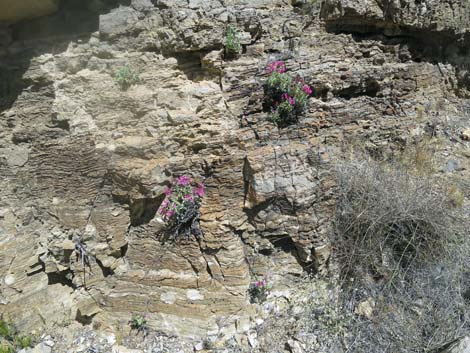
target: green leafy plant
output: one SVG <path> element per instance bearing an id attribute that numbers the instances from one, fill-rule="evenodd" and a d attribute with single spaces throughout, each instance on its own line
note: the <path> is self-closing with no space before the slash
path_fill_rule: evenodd
<path id="1" fill-rule="evenodd" d="M 33 337 L 28 335 L 23 335 L 19 334 L 17 330 L 13 325 L 2 319 L 0 319 L 0 353 L 12 353 L 18 350 L 25 348 L 31 347 L 33 343 Z"/>
<path id="2" fill-rule="evenodd" d="M 22 349 L 26 348 L 31 347 L 33 342 L 33 338 L 32 336 L 24 335 L 19 335 L 14 337 L 14 345 Z"/>
<path id="3" fill-rule="evenodd" d="M 232 26 L 228 26 L 226 31 L 225 42 L 225 51 L 226 57 L 234 57 L 240 53 L 241 49 L 241 44 L 238 36 L 238 32 L 236 28 Z"/>
<path id="4" fill-rule="evenodd" d="M 5 338 L 9 338 L 11 334 L 11 328 L 9 324 L 5 321 L 2 319 L 0 319 L 0 337 Z"/>
<path id="5" fill-rule="evenodd" d="M 162 218 L 167 224 L 167 228 L 174 237 L 194 235 L 197 239 L 203 236 L 199 226 L 199 220 L 200 214 L 199 210 L 205 191 L 204 185 L 201 182 L 194 185 L 192 179 L 185 175 L 177 177 L 170 187 L 166 186 L 164 192 L 166 196 L 161 205 L 158 211 Z"/>
<path id="6" fill-rule="evenodd" d="M 148 334 L 148 330 L 149 330 L 145 316 L 138 314 L 134 314 L 131 319 L 129 323 L 130 326 L 132 330 L 136 330 L 138 333 L 142 333 L 146 336 Z"/>
<path id="7" fill-rule="evenodd" d="M 116 80 L 123 90 L 127 89 L 131 86 L 139 82 L 141 80 L 140 79 L 137 73 L 130 68 L 126 66 L 119 69 L 116 74 Z"/>
<path id="8" fill-rule="evenodd" d="M 7 343 L 1 343 L 0 346 L 0 353 L 13 353 L 15 352 L 15 348 L 9 344 Z"/>
<path id="9" fill-rule="evenodd" d="M 307 101 L 312 92 L 312 88 L 304 82 L 302 78 L 298 76 L 294 78 L 287 74 L 284 61 L 275 61 L 268 64 L 266 71 L 269 75 L 264 88 L 265 94 L 265 99 L 264 103 L 265 109 L 271 112 L 271 119 L 277 126 L 284 126 L 296 122 L 307 106 Z"/>

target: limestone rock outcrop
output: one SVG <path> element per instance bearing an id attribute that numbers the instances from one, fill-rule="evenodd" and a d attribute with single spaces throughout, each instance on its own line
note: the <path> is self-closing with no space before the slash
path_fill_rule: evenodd
<path id="1" fill-rule="evenodd" d="M 322 10 L 322 15 L 326 21 L 335 23 L 341 28 L 350 30 L 354 28 L 360 32 L 364 33 L 376 27 L 380 27 L 387 30 L 388 35 L 400 35 L 400 30 L 421 31 L 428 31 L 429 35 L 435 32 L 454 33 L 468 36 L 470 13 L 470 5 L 466 2 L 441 0 L 433 1 L 429 0 L 417 1 L 361 0 L 325 0 Z"/>
<path id="2" fill-rule="evenodd" d="M 307 1 L 260 0 L 214 1 L 133 0 L 103 2 L 102 6 L 92 7 L 90 2 L 63 8 L 55 15 L 34 20 L 27 26 L 12 26 L 0 30 L 0 312 L 16 321 L 21 329 L 27 330 L 64 325 L 76 320 L 101 330 L 127 325 L 132 313 L 145 313 L 151 329 L 191 339 L 228 336 L 249 330 L 256 317 L 256 305 L 250 303 L 248 285 L 267 273 L 282 297 L 296 290 L 289 285 L 304 272 L 328 272 L 335 205 L 335 181 L 330 168 L 346 143 L 358 141 L 371 152 L 399 146 L 419 135 L 441 134 L 468 146 L 459 136 L 468 127 L 467 72 L 460 52 L 444 63 L 434 62 L 404 39 L 383 40 L 373 36 L 360 39 L 337 31 L 371 28 L 414 31 L 435 29 L 468 39 L 466 9 L 448 10 L 444 1 L 431 16 L 417 17 L 424 5 L 401 8 L 397 2 L 365 2 L 349 0 L 325 0 L 321 11 L 326 27 Z M 161 241 L 162 225 L 157 212 L 171 177 L 184 174 L 204 183 L 208 191 L 201 206 L 203 240 Z M 262 105 L 266 62 L 284 59 L 290 73 L 302 76 L 315 90 L 307 112 L 296 125 L 281 129 L 274 126 Z M 224 33 L 228 24 L 237 27 L 244 53 L 233 60 L 223 60 Z M 123 91 L 115 79 L 116 72 L 126 66 L 139 73 L 140 81 Z M 85 266 L 76 249 L 78 241 L 86 247 L 91 266 Z M 394 3 L 393 12 L 386 12 L 381 3 Z M 455 153 L 458 165 L 464 165 L 467 157 Z M 67 31 L 59 31 L 67 22 Z M 452 24 L 445 22 L 454 15 Z"/>

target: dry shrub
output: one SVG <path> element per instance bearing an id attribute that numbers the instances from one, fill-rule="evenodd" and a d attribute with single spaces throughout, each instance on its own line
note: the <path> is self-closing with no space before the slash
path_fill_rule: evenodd
<path id="1" fill-rule="evenodd" d="M 451 185 L 442 177 L 435 176 L 432 158 L 424 151 L 417 148 L 410 153 L 406 152 L 387 160 L 377 161 L 360 154 L 356 157 L 337 164 L 336 169 L 338 180 L 338 203 L 336 223 L 336 259 L 341 269 L 343 284 L 343 300 L 344 310 L 351 314 L 350 333 L 346 340 L 350 352 L 431 352 L 448 342 L 470 331 L 470 308 L 465 294 L 470 286 L 470 241 L 468 233 L 468 216 L 455 200 L 455 185 Z M 359 304 L 370 298 L 375 304 L 372 317 L 362 317 L 355 312 Z"/>
<path id="2" fill-rule="evenodd" d="M 411 174 L 397 165 L 385 164 L 370 160 L 348 162 L 338 166 L 340 199 L 339 203 L 337 225 L 346 249 L 344 256 L 346 265 L 350 270 L 359 265 L 368 267 L 379 275 L 387 275 L 390 269 L 407 266 L 412 262 L 417 260 L 421 261 L 438 256 L 443 251 L 443 247 L 457 234 L 460 227 L 456 210 L 444 184 L 435 179 Z"/>

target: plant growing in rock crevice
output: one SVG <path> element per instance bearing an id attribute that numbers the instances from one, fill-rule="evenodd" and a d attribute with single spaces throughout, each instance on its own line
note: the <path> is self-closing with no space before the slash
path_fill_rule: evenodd
<path id="1" fill-rule="evenodd" d="M 167 230 L 170 236 L 177 238 L 182 236 L 189 237 L 193 235 L 197 238 L 202 238 L 202 232 L 199 225 L 200 210 L 199 209 L 206 189 L 202 183 L 195 184 L 189 176 L 182 175 L 175 180 L 170 187 L 166 186 L 164 191 L 166 196 L 159 208 L 158 212 L 161 216 L 163 220 L 167 225 Z"/>
<path id="2" fill-rule="evenodd" d="M 297 122 L 299 116 L 303 113 L 306 108 L 308 98 L 313 92 L 311 87 L 305 83 L 303 79 L 299 76 L 294 78 L 286 73 L 286 67 L 284 61 L 275 61 L 268 64 L 266 70 L 269 75 L 264 88 L 265 97 L 264 104 L 265 109 L 269 110 L 271 114 L 271 119 L 277 126 L 285 126 Z"/>
<path id="3" fill-rule="evenodd" d="M 138 314 L 134 314 L 129 322 L 129 324 L 132 330 L 136 330 L 138 332 L 136 333 L 141 333 L 145 336 L 149 335 L 148 334 L 149 328 L 147 324 L 147 320 L 146 320 L 145 316 Z"/>
<path id="4" fill-rule="evenodd" d="M 269 277 L 265 276 L 260 279 L 256 280 L 255 282 L 251 283 L 249 289 L 250 299 L 252 303 L 260 303 L 264 302 L 267 298 L 267 296 L 268 296 L 272 286 L 268 283 L 268 278 Z"/>
<path id="5" fill-rule="evenodd" d="M 235 57 L 240 53 L 241 49 L 241 45 L 240 41 L 238 37 L 238 32 L 236 28 L 232 26 L 228 26 L 226 32 L 225 40 L 224 45 L 225 43 L 225 57 L 227 58 L 231 58 Z"/>
<path id="6" fill-rule="evenodd" d="M 90 260 L 89 252 L 88 252 L 86 244 L 83 242 L 82 238 L 76 238 L 74 241 L 75 245 L 76 261 L 81 263 L 83 274 L 83 285 L 86 290 L 86 268 L 88 267 L 89 270 L 91 274 L 93 273 L 91 265 Z"/>
<path id="7" fill-rule="evenodd" d="M 20 350 L 26 348 L 31 347 L 33 343 L 33 337 L 29 335 L 23 335 L 19 333 L 15 326 L 8 322 L 0 318 L 0 353 L 12 353 Z"/>
<path id="8" fill-rule="evenodd" d="M 139 76 L 138 76 L 137 72 L 126 66 L 122 67 L 117 71 L 115 79 L 120 86 L 122 90 L 126 90 L 127 89 L 131 86 L 139 82 L 140 80 Z"/>

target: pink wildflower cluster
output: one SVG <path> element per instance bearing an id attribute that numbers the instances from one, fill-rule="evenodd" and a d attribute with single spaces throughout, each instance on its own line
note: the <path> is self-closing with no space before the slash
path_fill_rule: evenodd
<path id="1" fill-rule="evenodd" d="M 306 85 L 303 85 L 302 89 L 307 95 L 311 95 L 313 91 L 311 87 L 309 85 L 305 84 Z"/>
<path id="2" fill-rule="evenodd" d="M 299 76 L 294 78 L 287 74 L 284 61 L 275 61 L 267 64 L 266 70 L 269 75 L 265 87 L 265 106 L 270 109 L 272 114 L 271 119 L 277 124 L 287 124 L 296 121 L 299 115 L 305 110 L 309 96 L 313 93 L 312 88 Z"/>
<path id="3" fill-rule="evenodd" d="M 294 80 L 294 82 L 297 87 L 301 87 L 302 91 L 309 96 L 313 93 L 313 91 L 311 87 L 309 85 L 305 84 L 304 79 L 299 76 L 297 76 Z"/>
<path id="4" fill-rule="evenodd" d="M 270 291 L 271 287 L 268 283 L 268 279 L 267 275 L 260 279 L 259 279 L 251 284 L 249 290 L 249 294 L 250 292 L 252 302 L 256 302 L 260 303 L 266 300 L 267 297 Z"/>
<path id="5" fill-rule="evenodd" d="M 282 61 L 275 61 L 268 64 L 266 70 L 267 73 L 270 74 L 273 72 L 284 73 L 286 70 L 285 63 Z"/>
<path id="6" fill-rule="evenodd" d="M 259 280 L 254 283 L 254 285 L 256 288 L 260 288 L 267 287 L 267 281 L 264 277 L 262 280 Z"/>
<path id="7" fill-rule="evenodd" d="M 177 216 L 183 214 L 190 205 L 199 204 L 205 193 L 205 189 L 203 183 L 198 183 L 197 186 L 192 186 L 192 179 L 185 175 L 183 175 L 178 177 L 171 187 L 165 186 L 164 188 L 165 198 L 158 211 L 165 221 L 169 221 L 173 219 Z"/>

